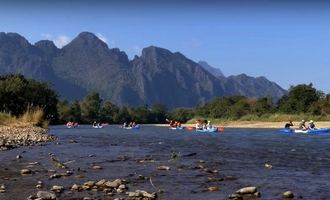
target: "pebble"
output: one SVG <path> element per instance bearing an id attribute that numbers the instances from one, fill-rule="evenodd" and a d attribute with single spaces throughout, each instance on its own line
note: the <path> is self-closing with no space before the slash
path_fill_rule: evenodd
<path id="1" fill-rule="evenodd" d="M 38 195 L 36 196 L 42 200 L 54 200 L 56 199 L 56 195 L 54 193 L 45 191 L 40 191 L 36 194 Z"/>
<path id="2" fill-rule="evenodd" d="M 112 181 L 108 181 L 104 184 L 108 187 L 113 188 L 117 188 L 122 184 L 122 180 L 118 179 L 115 180 L 111 182 Z"/>
<path id="3" fill-rule="evenodd" d="M 32 170 L 28 169 L 23 169 L 19 172 L 23 175 L 30 174 L 32 174 Z"/>
<path id="4" fill-rule="evenodd" d="M 74 184 L 71 188 L 71 190 L 81 190 L 81 186 L 77 184 Z"/>
<path id="5" fill-rule="evenodd" d="M 288 191 L 284 192 L 282 196 L 285 198 L 293 198 L 294 196 L 294 195 L 291 191 Z"/>
<path id="6" fill-rule="evenodd" d="M 212 192 L 219 191 L 219 187 L 215 186 L 210 186 L 212 187 L 208 187 L 208 191 Z"/>
<path id="7" fill-rule="evenodd" d="M 97 166 L 93 166 L 93 169 L 100 170 L 102 169 L 102 166 L 95 165 Z"/>
<path id="8" fill-rule="evenodd" d="M 58 193 L 60 193 L 64 191 L 64 187 L 62 186 L 54 185 L 53 187 L 52 185 L 51 191 Z"/>
<path id="9" fill-rule="evenodd" d="M 161 170 L 166 170 L 166 171 L 170 170 L 170 167 L 168 166 L 158 166 L 158 168 L 156 169 Z"/>
<path id="10" fill-rule="evenodd" d="M 241 195 L 237 194 L 231 194 L 231 196 L 230 194 L 228 198 L 232 200 L 243 200 L 243 197 Z"/>
<path id="11" fill-rule="evenodd" d="M 264 166 L 266 167 L 264 168 L 271 169 L 272 169 L 273 166 L 267 163 L 266 162 Z"/>
<path id="12" fill-rule="evenodd" d="M 253 194 L 257 192 L 257 188 L 255 187 L 246 187 L 242 188 L 236 191 L 237 194 L 245 195 L 246 194 Z"/>

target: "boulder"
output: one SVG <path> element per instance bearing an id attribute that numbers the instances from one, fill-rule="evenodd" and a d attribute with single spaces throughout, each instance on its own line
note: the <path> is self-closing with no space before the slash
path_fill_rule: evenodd
<path id="1" fill-rule="evenodd" d="M 45 191 L 40 191 L 37 193 L 37 197 L 43 200 L 54 200 L 56 199 L 56 195 L 54 193 Z"/>

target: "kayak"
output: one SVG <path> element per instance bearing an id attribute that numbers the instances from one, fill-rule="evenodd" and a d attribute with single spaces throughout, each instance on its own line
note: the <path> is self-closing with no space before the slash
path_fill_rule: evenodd
<path id="1" fill-rule="evenodd" d="M 134 129 L 139 129 L 140 127 L 140 125 L 136 125 L 133 127 L 123 127 L 121 128 L 129 130 Z"/>
<path id="2" fill-rule="evenodd" d="M 314 129 L 308 130 L 292 129 L 280 129 L 280 132 L 285 133 L 296 133 L 311 134 L 323 134 L 330 133 L 330 128 L 323 128 L 319 129 Z"/>
<path id="3" fill-rule="evenodd" d="M 171 127 L 168 129 L 173 130 L 182 130 L 186 127 Z"/>
<path id="4" fill-rule="evenodd" d="M 68 129 L 69 128 L 75 128 L 79 126 L 80 125 L 66 125 Z"/>
<path id="5" fill-rule="evenodd" d="M 208 133 L 213 132 L 217 132 L 218 130 L 219 129 L 214 127 L 212 128 L 200 129 L 196 129 L 197 132 L 202 132 L 207 133 L 210 132 Z"/>

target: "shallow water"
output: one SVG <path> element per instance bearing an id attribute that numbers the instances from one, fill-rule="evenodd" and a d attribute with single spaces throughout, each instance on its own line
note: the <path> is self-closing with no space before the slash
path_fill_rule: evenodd
<path id="1" fill-rule="evenodd" d="M 38 191 L 35 187 L 38 180 L 44 181 L 45 186 L 44 190 L 49 190 L 52 185 L 62 185 L 68 188 L 74 183 L 81 184 L 86 181 L 93 180 L 123 178 L 130 181 L 129 190 L 143 189 L 152 192 L 162 189 L 157 198 L 162 199 L 224 199 L 239 188 L 249 186 L 256 186 L 261 193 L 261 199 L 281 199 L 281 194 L 288 190 L 293 191 L 296 199 L 300 197 L 304 199 L 330 199 L 330 135 L 285 135 L 269 129 L 226 129 L 224 133 L 198 133 L 186 131 L 169 130 L 163 127 L 143 127 L 138 130 L 126 130 L 120 129 L 116 126 L 108 126 L 102 129 L 94 129 L 89 126 L 81 126 L 75 129 L 68 129 L 63 126 L 52 126 L 50 132 L 59 138 L 58 143 L 54 142 L 41 146 L 25 147 L 4 152 L 0 152 L 0 184 L 6 184 L 6 192 L 0 195 L 0 199 L 24 199 Z M 65 163 L 69 169 L 74 171 L 74 175 L 51 180 L 47 179 L 52 173 L 46 171 L 52 168 L 62 173 L 68 169 L 57 169 L 50 159 L 49 153 L 55 154 L 56 158 Z M 87 196 L 97 199 L 112 199 L 119 196 L 107 196 L 101 192 L 94 192 L 90 191 L 70 194 L 63 193 L 59 199 L 75 199 Z M 30 162 L 39 162 L 39 164 L 30 166 L 36 173 L 29 176 L 20 176 L 20 169 L 27 168 Z M 156 168 L 161 165 L 171 166 L 171 171 L 161 171 Z M 218 186 L 220 191 L 212 192 L 206 191 L 209 186 Z M 149 179 L 143 180 L 139 179 L 138 175 L 151 177 L 152 185 Z M 224 180 L 212 182 L 208 181 L 208 177 L 217 179 L 224 178 Z M 100 170 L 92 169 L 92 165 L 99 165 L 104 168 Z M 265 163 L 271 164 L 274 168 L 268 169 L 264 168 Z M 22 155 L 22 159 L 16 160 L 18 154 Z M 76 178 L 81 174 L 85 178 Z M 212 173 L 215 169 L 219 172 Z M 176 158 L 170 157 L 176 154 Z M 209 170 L 199 169 L 203 167 Z M 126 199 L 126 195 L 121 196 Z"/>

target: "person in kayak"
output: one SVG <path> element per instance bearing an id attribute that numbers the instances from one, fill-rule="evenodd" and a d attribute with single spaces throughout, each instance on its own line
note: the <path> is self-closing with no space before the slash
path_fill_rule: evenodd
<path id="1" fill-rule="evenodd" d="M 211 121 L 208 121 L 207 126 L 208 129 L 214 128 L 213 127 L 211 123 Z"/>
<path id="2" fill-rule="evenodd" d="M 196 130 L 202 130 L 203 128 L 203 126 L 200 120 L 196 120 L 196 122 L 195 126 Z"/>
<path id="3" fill-rule="evenodd" d="M 303 119 L 299 125 L 299 129 L 304 130 L 308 129 L 307 128 L 305 124 L 305 120 L 304 121 Z"/>
<path id="4" fill-rule="evenodd" d="M 291 120 L 289 122 L 285 124 L 284 128 L 287 129 L 291 129 L 291 126 L 294 126 Z"/>
<path id="5" fill-rule="evenodd" d="M 308 129 L 311 130 L 317 129 L 315 126 L 314 122 L 312 121 L 314 120 L 310 120 L 309 124 Z"/>

